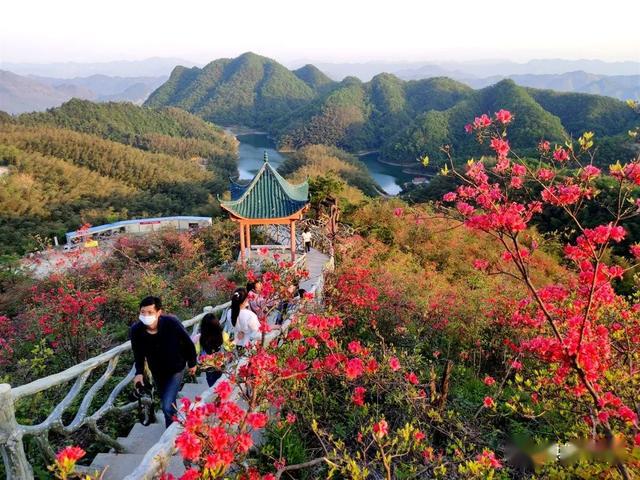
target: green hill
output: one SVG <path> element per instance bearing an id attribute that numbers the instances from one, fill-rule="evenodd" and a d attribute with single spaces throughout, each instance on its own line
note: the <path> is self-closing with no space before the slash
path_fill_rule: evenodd
<path id="1" fill-rule="evenodd" d="M 310 64 L 308 64 L 298 69 L 293 71 L 293 74 L 308 85 L 315 91 L 325 91 L 336 83 L 316 67 Z"/>
<path id="2" fill-rule="evenodd" d="M 484 113 L 490 114 L 502 108 L 509 110 L 515 115 L 509 134 L 510 142 L 520 148 L 534 147 L 540 138 L 561 141 L 567 134 L 559 118 L 545 110 L 538 104 L 525 88 L 517 86 L 512 80 L 503 80 L 497 84 L 471 93 L 466 98 L 447 110 L 440 111 L 430 110 L 418 116 L 415 121 L 388 141 L 384 146 L 382 152 L 384 158 L 390 158 L 405 163 L 415 162 L 417 158 L 427 155 L 434 159 L 444 159 L 444 154 L 439 148 L 444 145 L 451 145 L 453 156 L 462 156 L 477 153 L 477 146 L 473 137 L 465 133 L 464 125 L 472 121 L 474 117 Z"/>
<path id="3" fill-rule="evenodd" d="M 15 119 L 19 124 L 34 126 L 43 125 L 63 128 L 96 135 L 102 138 L 129 145 L 152 152 L 165 153 L 183 158 L 199 157 L 205 159 L 207 164 L 229 174 L 235 173 L 237 153 L 237 142 L 232 136 L 225 134 L 222 129 L 201 119 L 183 110 L 171 107 L 156 109 L 141 107 L 128 103 L 96 103 L 89 101 L 74 99 L 59 107 L 40 113 L 23 114 Z"/>
<path id="4" fill-rule="evenodd" d="M 97 224 L 128 218 L 163 215 L 188 214 L 212 215 L 219 210 L 215 197 L 227 189 L 229 175 L 237 172 L 237 142 L 218 128 L 184 111 L 173 108 L 151 109 L 123 103 L 96 103 L 74 100 L 46 112 L 15 117 L 0 115 L 0 166 L 5 167 L 0 183 L 0 253 L 22 253 L 39 247 L 36 236 L 50 240 L 54 234 L 60 237 L 84 222 Z"/>
<path id="5" fill-rule="evenodd" d="M 145 105 L 153 107 L 172 106 L 183 108 L 208 120 L 225 125 L 238 124 L 260 128 L 264 128 L 274 121 L 289 114 L 309 101 L 316 95 L 314 89 L 293 73 L 275 61 L 249 52 L 242 55 L 235 59 L 223 59 L 214 61 L 201 69 L 193 68 L 176 67 L 167 82 L 150 95 Z"/>
<path id="6" fill-rule="evenodd" d="M 447 77 L 406 82 L 386 72 L 365 83 L 351 76 L 335 83 L 311 64 L 292 72 L 272 60 L 249 53 L 236 58 L 216 60 L 200 70 L 177 67 L 169 80 L 149 98 L 147 105 L 182 107 L 203 118 L 225 124 L 238 124 L 263 129 L 277 139 L 280 148 L 288 150 L 316 144 L 333 145 L 348 151 L 381 150 L 383 159 L 395 163 L 414 164 L 416 159 L 426 154 L 435 159 L 442 159 L 441 146 L 450 145 L 454 156 L 478 154 L 471 138 L 464 133 L 464 125 L 483 113 L 491 114 L 502 108 L 512 111 L 516 118 L 510 128 L 510 142 L 526 153 L 542 138 L 562 143 L 569 136 L 578 136 L 586 130 L 593 130 L 605 147 L 601 151 L 608 162 L 626 154 L 623 135 L 638 117 L 619 100 L 585 94 L 563 93 L 520 87 L 510 80 L 504 80 L 477 91 Z"/>

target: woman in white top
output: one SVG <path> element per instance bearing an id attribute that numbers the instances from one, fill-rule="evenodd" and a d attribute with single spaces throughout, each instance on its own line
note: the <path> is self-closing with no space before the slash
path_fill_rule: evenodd
<path id="1" fill-rule="evenodd" d="M 305 227 L 305 228 L 302 234 L 302 237 L 304 245 L 305 252 L 309 253 L 311 248 L 312 235 L 309 229 L 309 227 Z"/>
<path id="2" fill-rule="evenodd" d="M 260 323 L 256 314 L 248 308 L 249 302 L 247 291 L 245 288 L 239 288 L 234 291 L 231 301 L 231 307 L 227 313 L 227 325 L 233 326 L 234 338 L 233 343 L 239 347 L 245 347 L 260 337 Z"/>

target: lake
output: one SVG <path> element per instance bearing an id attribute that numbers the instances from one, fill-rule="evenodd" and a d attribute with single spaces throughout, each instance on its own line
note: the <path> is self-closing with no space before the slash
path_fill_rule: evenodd
<path id="1" fill-rule="evenodd" d="M 274 142 L 265 134 L 260 133 L 244 133 L 235 135 L 239 142 L 239 159 L 238 168 L 241 180 L 252 179 L 262 166 L 264 151 L 266 150 L 271 164 L 277 168 L 286 158 L 286 154 L 276 151 Z M 366 166 L 374 179 L 387 194 L 396 195 L 400 193 L 402 183 L 412 181 L 413 175 L 402 173 L 399 167 L 391 166 L 378 161 L 379 153 L 370 153 L 359 158 Z"/>

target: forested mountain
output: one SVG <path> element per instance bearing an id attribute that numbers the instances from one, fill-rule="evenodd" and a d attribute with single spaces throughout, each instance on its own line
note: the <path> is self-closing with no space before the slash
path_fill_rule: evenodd
<path id="1" fill-rule="evenodd" d="M 96 224 L 133 217 L 178 214 L 211 214 L 217 211 L 216 195 L 227 189 L 228 175 L 236 173 L 237 142 L 218 128 L 186 112 L 173 108 L 155 110 L 127 104 L 97 104 L 86 101 L 73 100 L 59 108 L 43 113 L 13 117 L 0 114 L 0 166 L 8 167 L 8 173 L 0 177 L 0 237 L 1 253 L 21 253 L 37 247 L 34 235 L 50 239 L 54 235 L 63 236 L 65 232 L 85 222 Z"/>
<path id="2" fill-rule="evenodd" d="M 159 109 L 143 108 L 127 103 L 97 103 L 74 99 L 55 109 L 40 113 L 24 114 L 16 118 L 18 122 L 25 125 L 49 125 L 97 135 L 104 138 L 154 152 L 166 153 L 184 158 L 203 157 L 213 166 L 221 166 L 224 170 L 235 169 L 237 141 L 217 127 L 183 110 L 175 108 L 163 108 Z"/>
<path id="3" fill-rule="evenodd" d="M 316 94 L 313 88 L 279 63 L 252 53 L 246 53 L 235 59 L 220 59 L 210 63 L 201 69 L 196 67 L 189 69 L 182 67 L 176 67 L 167 82 L 151 94 L 145 105 L 153 107 L 166 106 L 176 106 L 196 114 L 207 120 L 226 125 L 235 124 L 264 128 L 309 102 Z"/>
<path id="4" fill-rule="evenodd" d="M 238 58 L 216 60 L 202 69 L 177 67 L 168 81 L 151 95 L 147 103 L 153 106 L 178 106 L 204 118 L 223 124 L 240 124 L 265 130 L 277 139 L 280 148 L 290 150 L 313 144 L 334 145 L 349 151 L 381 150 L 383 159 L 393 163 L 417 165 L 416 160 L 427 154 L 435 160 L 443 158 L 440 146 L 449 144 L 454 155 L 465 156 L 470 150 L 471 140 L 464 132 L 464 125 L 480 114 L 494 112 L 501 108 L 509 109 L 515 116 L 510 132 L 512 142 L 522 148 L 533 147 L 541 137 L 561 143 L 569 136 L 578 136 L 585 130 L 593 130 L 602 140 L 604 161 L 613 161 L 624 152 L 624 141 L 621 135 L 634 125 L 636 114 L 622 102 L 611 98 L 586 94 L 564 93 L 521 87 L 511 80 L 504 80 L 477 91 L 460 82 L 442 77 L 423 80 L 405 81 L 391 74 L 379 74 L 366 83 L 352 76 L 335 83 L 316 68 L 308 65 L 292 72 L 272 60 L 248 52 Z"/>

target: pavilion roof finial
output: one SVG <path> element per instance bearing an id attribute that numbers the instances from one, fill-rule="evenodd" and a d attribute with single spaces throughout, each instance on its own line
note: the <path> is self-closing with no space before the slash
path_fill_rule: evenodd
<path id="1" fill-rule="evenodd" d="M 268 163 L 268 154 L 266 150 L 264 150 L 263 159 L 264 162 L 267 163 Z"/>

